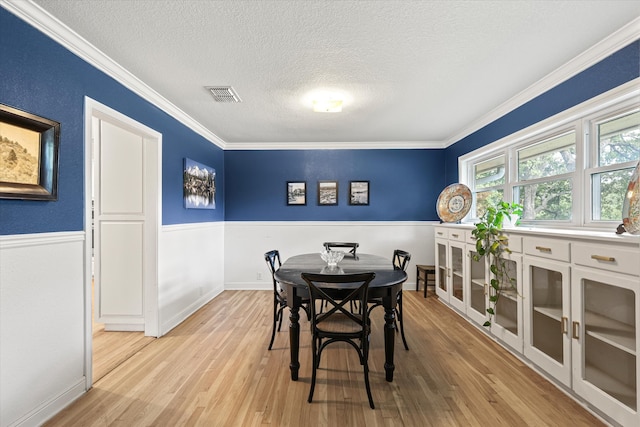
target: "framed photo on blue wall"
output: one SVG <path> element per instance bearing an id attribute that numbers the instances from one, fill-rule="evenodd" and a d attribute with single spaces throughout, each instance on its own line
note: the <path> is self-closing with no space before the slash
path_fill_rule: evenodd
<path id="1" fill-rule="evenodd" d="M 60 136 L 60 123 L 5 105 L 0 104 L 0 171 L 0 198 L 34 200 L 44 200 L 53 201 L 57 200 L 59 140 Z"/>
<path id="2" fill-rule="evenodd" d="M 216 175 L 215 169 L 185 157 L 184 161 L 183 184 L 183 192 L 185 208 L 190 209 L 215 209 L 216 205 L 215 201 L 216 185 L 215 179 Z"/>
<path id="3" fill-rule="evenodd" d="M 318 205 L 338 205 L 338 181 L 318 181 Z"/>
<path id="4" fill-rule="evenodd" d="M 350 181 L 349 202 L 350 205 L 369 205 L 369 181 Z"/>
<path id="5" fill-rule="evenodd" d="M 306 181 L 287 181 L 287 205 L 306 205 Z"/>

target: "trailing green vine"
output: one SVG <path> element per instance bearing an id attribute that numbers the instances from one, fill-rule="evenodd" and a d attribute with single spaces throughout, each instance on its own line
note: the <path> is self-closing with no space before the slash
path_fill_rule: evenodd
<path id="1" fill-rule="evenodd" d="M 494 206 L 489 206 L 476 224 L 472 234 L 476 240 L 476 253 L 473 257 L 474 261 L 478 261 L 486 255 L 490 261 L 490 271 L 492 275 L 489 285 L 493 291 L 489 297 L 489 306 L 486 310 L 489 316 L 487 321 L 482 326 L 491 326 L 491 321 L 495 315 L 495 308 L 502 292 L 505 290 L 505 285 L 517 292 L 516 278 L 510 277 L 509 270 L 504 255 L 512 252 L 508 247 L 508 239 L 502 232 L 503 221 L 507 218 L 511 220 L 513 215 L 522 216 L 523 206 L 517 203 L 511 203 L 500 201 Z"/>

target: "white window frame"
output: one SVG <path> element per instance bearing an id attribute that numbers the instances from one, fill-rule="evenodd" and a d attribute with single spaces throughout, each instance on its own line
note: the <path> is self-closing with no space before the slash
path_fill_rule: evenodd
<path id="1" fill-rule="evenodd" d="M 593 219 L 593 205 L 594 201 L 593 194 L 593 188 L 590 184 L 592 175 L 599 173 L 604 173 L 623 169 L 634 168 L 638 162 L 634 161 L 621 163 L 605 166 L 597 166 L 599 154 L 597 132 L 597 125 L 625 114 L 640 110 L 640 106 L 637 100 L 630 99 L 599 111 L 584 118 L 583 124 L 586 131 L 587 145 L 588 149 L 585 158 L 585 164 L 583 178 L 586 190 L 588 185 L 588 192 L 585 196 L 582 208 L 585 215 L 585 226 L 591 228 L 598 228 L 605 224 L 609 226 L 620 221 L 605 221 Z"/>
<path id="2" fill-rule="evenodd" d="M 554 228 L 570 228 L 615 229 L 620 221 L 593 221 L 592 216 L 592 200 L 591 175 L 595 171 L 604 171 L 610 167 L 593 168 L 593 156 L 598 154 L 594 151 L 597 141 L 590 137 L 593 133 L 593 126 L 605 119 L 640 106 L 640 77 L 551 117 L 459 157 L 458 161 L 459 181 L 469 186 L 474 194 L 476 190 L 473 185 L 474 174 L 473 165 L 501 155 L 505 156 L 505 173 L 508 181 L 504 184 L 504 200 L 513 201 L 514 187 L 524 184 L 517 181 L 516 150 L 531 144 L 574 129 L 576 133 L 576 165 L 575 172 L 556 176 L 553 179 L 569 176 L 573 179 L 572 196 L 572 221 L 553 221 L 541 220 L 522 223 L 527 226 Z M 475 210 L 475 199 L 474 207 L 463 221 L 473 223 L 477 218 L 471 217 Z M 618 163 L 611 168 L 617 170 L 625 167 Z M 636 162 L 630 162 L 628 167 L 635 166 Z"/>

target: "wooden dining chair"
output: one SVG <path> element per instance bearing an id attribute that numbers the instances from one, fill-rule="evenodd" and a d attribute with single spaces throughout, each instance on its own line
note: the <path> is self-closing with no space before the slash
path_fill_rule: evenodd
<path id="1" fill-rule="evenodd" d="M 395 249 L 393 254 L 392 263 L 394 269 L 406 271 L 411 257 L 411 253 L 399 249 Z M 399 322 L 401 335 L 405 349 L 409 350 L 404 331 L 403 313 L 402 304 L 402 290 L 400 290 L 397 295 L 397 306 L 395 310 L 396 320 L 397 318 L 396 327 L 396 331 L 398 327 Z M 369 314 L 374 308 L 382 305 L 382 299 L 379 298 L 369 300 L 369 306 L 368 308 Z"/>
<path id="2" fill-rule="evenodd" d="M 326 251 L 333 250 L 341 250 L 345 252 L 345 256 L 349 256 L 357 259 L 356 251 L 359 246 L 359 243 L 353 242 L 324 242 L 323 245 Z"/>
<path id="3" fill-rule="evenodd" d="M 268 349 L 271 350 L 275 338 L 276 326 L 277 324 L 277 331 L 280 332 L 282 321 L 284 308 L 287 306 L 287 297 L 286 292 L 279 283 L 275 280 L 275 271 L 280 268 L 281 264 L 280 254 L 278 250 L 272 250 L 265 253 L 264 257 L 272 277 L 273 287 L 273 324 L 272 333 Z M 307 318 L 309 318 L 308 299 L 303 300 L 303 308 L 307 314 Z"/>
<path id="4" fill-rule="evenodd" d="M 371 331 L 368 310 L 363 310 L 359 313 L 354 313 L 346 307 L 347 303 L 357 301 L 362 307 L 366 307 L 370 283 L 375 277 L 375 272 L 366 273 L 329 275 L 323 274 L 302 273 L 301 276 L 307 284 L 310 297 L 310 304 L 313 360 L 312 361 L 312 377 L 308 401 L 312 402 L 322 351 L 329 345 L 336 342 L 345 342 L 351 345 L 357 352 L 364 371 L 365 385 L 371 409 L 375 409 L 370 387 L 368 358 L 369 354 L 369 336 Z M 316 310 L 316 302 L 327 303 L 327 311 L 320 312 Z"/>

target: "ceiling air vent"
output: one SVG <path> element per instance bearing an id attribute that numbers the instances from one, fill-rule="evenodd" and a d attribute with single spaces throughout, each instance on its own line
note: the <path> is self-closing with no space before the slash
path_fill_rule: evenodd
<path id="1" fill-rule="evenodd" d="M 231 86 L 212 86 L 206 87 L 212 94 L 214 99 L 216 102 L 237 103 L 242 102 L 241 100 L 235 91 Z"/>

